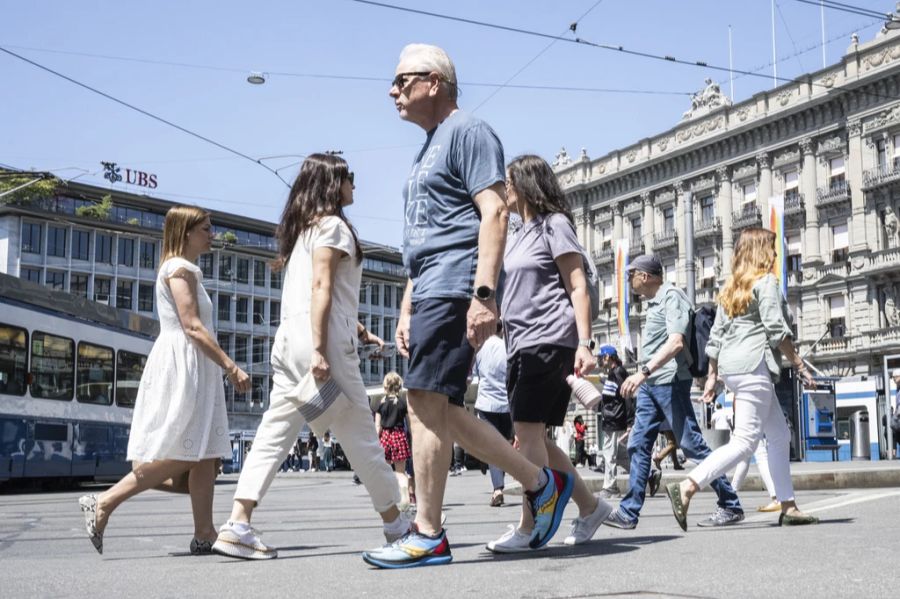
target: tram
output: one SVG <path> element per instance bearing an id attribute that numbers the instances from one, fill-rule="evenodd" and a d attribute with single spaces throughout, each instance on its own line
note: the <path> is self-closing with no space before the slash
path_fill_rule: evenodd
<path id="1" fill-rule="evenodd" d="M 126 455 L 132 412 L 145 362 L 160 328 L 155 320 L 66 293 L 49 289 L 5 274 L 0 274 L 0 484 L 9 480 L 53 478 L 54 482 L 117 479 L 131 470 Z"/>

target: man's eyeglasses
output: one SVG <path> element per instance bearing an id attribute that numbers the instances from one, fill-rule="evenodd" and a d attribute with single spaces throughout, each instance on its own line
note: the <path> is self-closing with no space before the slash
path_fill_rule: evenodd
<path id="1" fill-rule="evenodd" d="M 392 88 L 395 87 L 401 90 L 405 88 L 408 82 L 407 80 L 413 77 L 425 77 L 431 74 L 429 70 L 428 72 L 409 72 L 401 73 L 396 75 L 392 82 Z"/>

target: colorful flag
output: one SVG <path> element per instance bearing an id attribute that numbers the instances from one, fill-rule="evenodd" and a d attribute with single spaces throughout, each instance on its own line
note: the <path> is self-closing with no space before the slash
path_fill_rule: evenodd
<path id="1" fill-rule="evenodd" d="M 630 299 L 630 286 L 628 282 L 627 271 L 629 260 L 630 239 L 621 239 L 616 241 L 615 250 L 615 269 L 617 296 L 618 326 L 620 349 L 633 351 L 633 346 L 631 340 L 629 321 Z"/>
<path id="2" fill-rule="evenodd" d="M 769 229 L 775 233 L 776 237 L 776 262 L 775 273 L 779 280 L 784 295 L 787 296 L 787 271 L 786 242 L 784 226 L 784 199 L 783 195 L 769 197 Z"/>

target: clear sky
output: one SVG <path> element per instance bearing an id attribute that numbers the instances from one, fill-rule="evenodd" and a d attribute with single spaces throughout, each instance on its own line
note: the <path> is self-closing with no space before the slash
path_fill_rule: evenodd
<path id="1" fill-rule="evenodd" d="M 719 81 L 725 94 L 730 91 L 728 74 L 552 40 L 341 0 L 155 0 L 151 2 L 0 0 L 0 46 L 252 157 L 292 155 L 263 161 L 291 182 L 302 154 L 340 149 L 356 174 L 356 202 L 348 212 L 364 239 L 398 246 L 402 237 L 401 187 L 424 131 L 399 119 L 387 93 L 401 47 L 412 41 L 444 46 L 456 64 L 463 109 L 474 110 L 497 130 L 508 158 L 529 151 L 551 160 L 563 145 L 574 158 L 584 147 L 592 158 L 675 126 L 707 76 Z M 1 52 L 0 164 L 44 170 L 76 167 L 90 172 L 79 180 L 103 185 L 101 160 L 156 174 L 159 182 L 152 195 L 273 221 L 278 220 L 288 188 L 264 168 L 119 105 Z M 391 4 L 573 38 L 568 26 L 582 15 L 576 35 L 590 41 L 728 67 L 728 25 L 732 26 L 734 68 L 764 73 L 768 78 L 738 77 L 733 84 L 736 102 L 772 86 L 771 0 L 456 0 L 452 2 L 384 0 Z M 819 8 L 791 0 L 777 0 L 776 17 L 777 76 L 792 77 L 823 68 Z M 835 63 L 846 50 L 854 30 L 867 42 L 882 24 L 872 18 L 825 10 L 826 62 Z M 650 94 L 508 88 L 497 89 L 511 78 L 510 85 L 677 92 Z M 887 13 L 895 7 L 890 0 L 853 0 L 849 3 Z M 268 82 L 258 87 L 245 82 L 249 71 L 268 72 Z M 56 170 L 61 177 L 75 177 L 82 170 Z"/>

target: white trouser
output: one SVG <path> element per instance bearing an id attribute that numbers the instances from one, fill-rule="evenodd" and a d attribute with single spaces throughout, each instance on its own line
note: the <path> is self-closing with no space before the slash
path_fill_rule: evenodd
<path id="1" fill-rule="evenodd" d="M 603 431 L 603 442 L 601 451 L 604 462 L 604 474 L 603 489 L 613 491 L 617 490 L 616 478 L 617 474 L 617 457 L 620 441 L 625 431 Z"/>
<path id="2" fill-rule="evenodd" d="M 356 320 L 333 314 L 329 321 L 326 355 L 331 374 L 342 393 L 326 412 L 309 425 L 320 439 L 326 430 L 330 430 L 342 447 L 356 473 L 368 490 L 375 510 L 380 513 L 401 502 L 397 479 L 384 458 L 384 451 L 378 439 L 365 388 L 359 372 L 359 360 L 356 348 Z M 278 468 L 293 445 L 305 421 L 294 403 L 285 397 L 302 381 L 309 370 L 312 344 L 309 329 L 308 315 L 289 318 L 283 321 L 276 334 L 272 357 L 273 374 L 269 408 L 264 414 L 240 476 L 234 499 L 252 500 L 259 503 L 270 485 Z"/>
<path id="3" fill-rule="evenodd" d="M 725 386 L 734 393 L 735 417 L 735 427 L 729 443 L 715 450 L 688 475 L 701 489 L 751 456 L 756 449 L 764 434 L 767 441 L 769 471 L 771 475 L 776 497 L 779 501 L 790 501 L 794 499 L 789 463 L 789 453 L 790 433 L 776 396 L 773 384 L 764 359 L 753 373 L 722 376 Z"/>
<path id="4" fill-rule="evenodd" d="M 774 484 L 768 466 L 768 460 L 767 441 L 764 437 L 759 443 L 756 450 L 753 455 L 755 459 L 759 473 L 769 497 L 775 497 Z M 749 469 L 750 463 L 750 457 L 736 465 L 731 483 L 735 491 L 739 491 L 745 479 Z"/>

